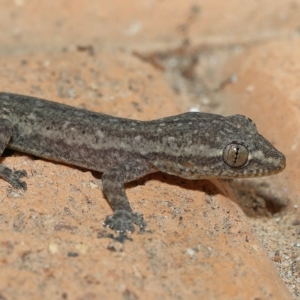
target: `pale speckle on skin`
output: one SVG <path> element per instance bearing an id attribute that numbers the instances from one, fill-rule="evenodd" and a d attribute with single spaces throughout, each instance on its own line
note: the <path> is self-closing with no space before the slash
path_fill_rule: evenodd
<path id="1" fill-rule="evenodd" d="M 44 103 L 38 100 L 35 102 L 35 105 L 38 107 L 44 107 Z"/>
<path id="2" fill-rule="evenodd" d="M 226 171 L 222 168 L 223 164 L 223 161 L 219 161 L 221 162 L 216 163 L 210 167 L 212 169 L 219 170 L 223 170 Z"/>
<path id="3" fill-rule="evenodd" d="M 84 114 L 84 112 L 79 110 L 75 111 L 75 114 L 79 116 L 85 115 Z"/>
<path id="4" fill-rule="evenodd" d="M 116 123 L 114 122 L 118 122 L 118 119 L 116 118 L 109 118 L 109 122 Z"/>
<path id="5" fill-rule="evenodd" d="M 159 132 L 163 131 L 160 127 L 159 129 L 158 127 L 157 132 Z"/>
<path id="6" fill-rule="evenodd" d="M 103 138 L 105 137 L 105 135 L 103 131 L 101 130 L 96 130 L 96 133 L 98 137 Z"/>
<path id="7" fill-rule="evenodd" d="M 10 95 L 6 95 L 8 94 L 4 95 L 1 95 L 1 98 L 6 100 L 10 100 Z M 7 103 L 6 102 L 6 104 L 7 104 Z"/>
<path id="8" fill-rule="evenodd" d="M 194 130 L 193 133 L 193 134 L 197 134 L 198 132 L 198 130 Z"/>
<path id="9" fill-rule="evenodd" d="M 184 149 L 185 153 L 191 153 L 192 152 L 190 147 L 185 147 Z"/>
<path id="10" fill-rule="evenodd" d="M 270 164 L 274 164 L 275 166 L 279 166 L 281 164 L 280 160 L 272 158 L 268 158 L 270 159 L 268 160 Z"/>
<path id="11" fill-rule="evenodd" d="M 231 134 L 232 132 L 233 131 L 227 128 L 223 128 L 223 129 L 227 134 Z"/>
<path id="12" fill-rule="evenodd" d="M 64 130 L 65 130 L 69 127 L 70 123 L 69 121 L 65 121 L 62 127 L 63 129 Z"/>
<path id="13" fill-rule="evenodd" d="M 120 158 L 120 154 L 117 152 L 115 153 L 114 154 L 115 159 L 116 158 Z"/>
<path id="14" fill-rule="evenodd" d="M 141 136 L 135 136 L 135 140 L 138 141 L 142 140 L 141 139 Z"/>
<path id="15" fill-rule="evenodd" d="M 175 137 L 169 137 L 167 138 L 168 142 L 174 142 L 175 141 Z"/>
<path id="16" fill-rule="evenodd" d="M 264 159 L 264 155 L 262 151 L 255 151 L 253 155 L 258 158 L 260 159 Z"/>
<path id="17" fill-rule="evenodd" d="M 182 123 L 178 123 L 177 126 L 179 127 L 183 125 Z"/>
<path id="18" fill-rule="evenodd" d="M 163 123 L 160 123 L 159 126 L 165 126 L 167 124 Z"/>

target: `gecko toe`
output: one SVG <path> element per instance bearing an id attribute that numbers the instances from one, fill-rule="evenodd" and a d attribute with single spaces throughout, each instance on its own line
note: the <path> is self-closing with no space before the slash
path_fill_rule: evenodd
<path id="1" fill-rule="evenodd" d="M 10 178 L 9 177 L 9 182 L 14 188 L 18 189 L 27 190 L 27 186 L 26 182 L 20 180 L 20 178 L 26 177 L 27 176 L 27 172 L 24 170 L 17 170 L 12 172 Z"/>
<path id="2" fill-rule="evenodd" d="M 135 231 L 134 225 L 130 218 L 125 218 L 118 216 L 115 215 L 111 216 L 107 216 L 103 224 L 104 224 L 105 227 L 108 227 L 114 230 L 119 233 L 131 233 Z"/>
<path id="3" fill-rule="evenodd" d="M 131 233 L 135 231 L 134 223 L 138 225 L 140 227 L 140 231 L 144 231 L 145 226 L 146 228 L 146 223 L 143 219 L 142 215 L 138 213 L 134 213 L 121 210 L 117 211 L 115 211 L 115 213 L 111 216 L 107 216 L 103 224 L 103 225 L 112 229 L 120 233 Z"/>
<path id="4" fill-rule="evenodd" d="M 16 179 L 11 182 L 11 183 L 14 188 L 18 189 L 27 190 L 27 186 L 26 182 L 18 180 L 19 179 Z"/>
<path id="5" fill-rule="evenodd" d="M 16 177 L 20 178 L 27 177 L 27 173 L 26 170 L 16 170 L 18 171 L 14 171 L 15 178 Z"/>
<path id="6" fill-rule="evenodd" d="M 147 225 L 147 224 L 144 219 L 142 214 L 140 213 L 132 213 L 133 217 L 133 222 L 137 225 L 139 226 L 140 230 L 140 232 L 144 232 Z"/>

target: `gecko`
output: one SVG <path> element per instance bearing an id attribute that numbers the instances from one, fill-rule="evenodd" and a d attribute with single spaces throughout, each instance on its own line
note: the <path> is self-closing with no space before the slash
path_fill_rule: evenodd
<path id="1" fill-rule="evenodd" d="M 186 179 L 193 180 L 218 178 L 225 179 L 268 176 L 284 170 L 286 163 L 285 156 L 257 131 L 256 126 L 252 120 L 242 115 L 223 116 L 209 113 L 190 112 L 150 121 L 141 121 L 116 117 L 29 96 L 0 92 L 0 155 L 7 148 L 49 160 L 103 173 L 101 178 L 104 193 L 113 211 L 113 215 L 107 216 L 102 224 L 120 233 L 133 232 L 136 224 L 143 232 L 147 224 L 141 213 L 133 211 L 125 192 L 124 184 L 159 171 Z M 27 176 L 26 170 L 14 170 L 0 163 L 0 177 L 17 189 L 27 190 L 27 183 L 20 179 Z"/>

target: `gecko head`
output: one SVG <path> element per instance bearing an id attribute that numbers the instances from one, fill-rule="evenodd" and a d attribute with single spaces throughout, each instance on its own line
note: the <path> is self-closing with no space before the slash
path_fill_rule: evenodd
<path id="1" fill-rule="evenodd" d="M 174 161 L 173 163 L 167 162 L 166 168 L 159 166 L 160 170 L 185 178 L 190 179 L 219 178 L 237 178 L 258 177 L 272 175 L 280 172 L 285 168 L 286 162 L 285 156 L 273 146 L 270 142 L 257 132 L 256 126 L 249 118 L 239 115 L 225 117 L 217 115 L 200 114 L 198 121 L 199 125 L 195 122 L 189 122 L 193 130 L 185 130 L 185 134 L 177 135 L 180 140 L 180 144 L 184 146 L 179 149 L 171 156 Z M 193 115 L 194 121 L 198 119 Z"/>
<path id="2" fill-rule="evenodd" d="M 211 177 L 220 178 L 236 178 L 259 177 L 271 175 L 281 172 L 286 167 L 286 157 L 279 151 L 266 139 L 258 133 L 256 126 L 249 118 L 239 115 L 235 115 L 219 120 L 219 132 L 224 132 L 228 134 L 219 135 L 217 140 L 212 143 L 214 149 L 206 150 L 208 163 L 210 161 L 211 165 L 205 163 L 206 167 L 211 173 Z"/>
<path id="3" fill-rule="evenodd" d="M 281 172 L 286 166 L 286 157 L 272 145 L 268 140 L 258 133 L 256 126 L 252 121 L 252 120 L 244 116 L 239 115 L 236 115 L 225 118 L 231 122 L 233 128 L 232 133 L 229 135 L 233 140 L 236 135 L 237 139 L 223 147 L 223 151 L 222 155 L 223 161 L 226 166 L 225 168 L 230 177 L 258 177 L 272 175 Z"/>

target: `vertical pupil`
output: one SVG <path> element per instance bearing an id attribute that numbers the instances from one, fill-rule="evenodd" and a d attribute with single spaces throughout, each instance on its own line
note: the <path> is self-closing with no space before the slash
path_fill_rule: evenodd
<path id="1" fill-rule="evenodd" d="M 248 160 L 249 151 L 246 147 L 240 144 L 233 143 L 226 146 L 223 153 L 223 159 L 226 164 L 231 167 L 240 167 L 246 164 Z"/>

